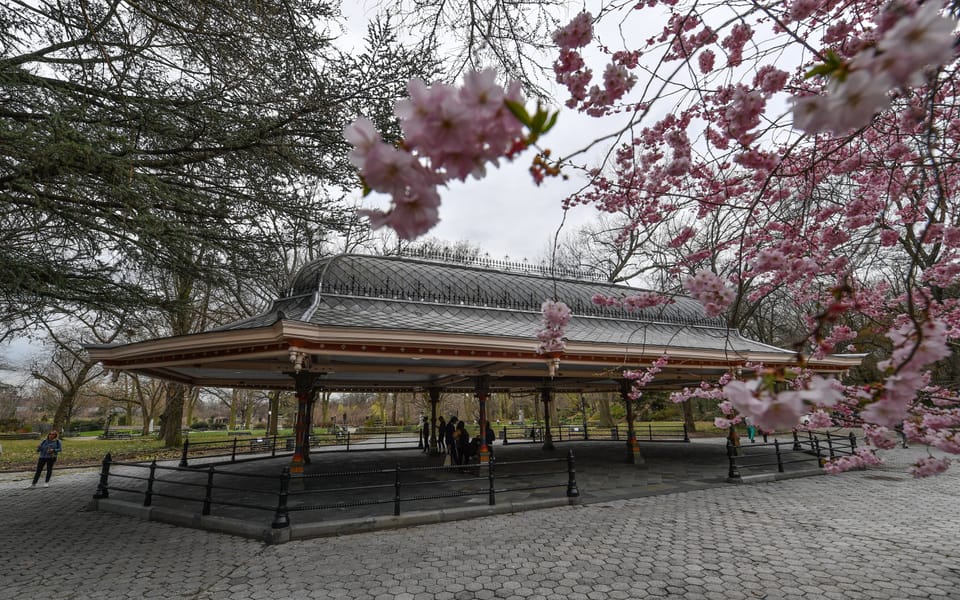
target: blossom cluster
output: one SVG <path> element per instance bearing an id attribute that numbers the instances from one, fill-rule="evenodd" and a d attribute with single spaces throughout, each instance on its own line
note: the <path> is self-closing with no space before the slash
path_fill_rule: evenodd
<path id="1" fill-rule="evenodd" d="M 698 387 L 692 388 L 686 387 L 679 391 L 671 392 L 670 397 L 671 402 L 678 404 L 687 401 L 692 398 L 700 398 L 720 401 L 724 399 L 722 388 L 726 384 L 733 379 L 733 374 L 728 372 L 724 374 L 716 384 L 712 384 L 706 381 L 701 381 Z M 725 410 L 721 407 L 721 409 L 726 415 L 732 411 L 732 406 Z"/>
<path id="2" fill-rule="evenodd" d="M 830 414 L 820 408 L 810 413 L 807 421 L 798 426 L 798 429 L 813 430 L 828 428 L 833 426 L 833 420 Z"/>
<path id="3" fill-rule="evenodd" d="M 572 315 L 568 306 L 564 302 L 549 300 L 542 302 L 542 309 L 541 325 L 536 332 L 539 343 L 536 351 L 540 354 L 550 355 L 562 352 L 566 346 L 564 336 L 565 328 L 569 322 Z"/>
<path id="4" fill-rule="evenodd" d="M 826 472 L 834 474 L 847 471 L 854 469 L 862 469 L 868 466 L 873 466 L 882 464 L 882 460 L 873 452 L 865 448 L 858 448 L 852 455 L 839 457 L 829 460 L 823 465 Z"/>
<path id="5" fill-rule="evenodd" d="M 623 378 L 633 381 L 629 397 L 635 400 L 639 398 L 643 388 L 653 381 L 655 377 L 669 361 L 669 355 L 666 353 L 662 355 L 647 368 L 643 370 L 629 370 L 623 372 Z"/>
<path id="6" fill-rule="evenodd" d="M 698 300 L 704 306 L 707 317 L 719 316 L 735 298 L 733 290 L 728 287 L 722 278 L 708 270 L 702 269 L 693 276 L 686 279 L 684 285 L 694 299 Z"/>
<path id="7" fill-rule="evenodd" d="M 761 430 L 768 431 L 794 428 L 805 413 L 813 406 L 830 407 L 844 398 L 835 380 L 814 375 L 799 389 L 776 392 L 764 378 L 756 378 L 748 381 L 732 380 L 723 387 L 724 396 L 738 413 L 751 419 Z"/>
<path id="8" fill-rule="evenodd" d="M 951 462 L 950 458 L 937 458 L 932 456 L 920 459 L 907 470 L 916 478 L 921 478 L 939 474 L 947 470 Z"/>
<path id="9" fill-rule="evenodd" d="M 430 230 L 439 220 L 440 195 L 437 188 L 452 179 L 464 180 L 469 176 L 482 177 L 488 164 L 498 165 L 498 158 L 509 157 L 524 144 L 523 125 L 507 106 L 507 101 L 523 104 L 519 83 L 513 82 L 505 89 L 496 83 L 496 70 L 488 69 L 466 73 L 462 87 L 456 87 L 440 83 L 428 86 L 422 80 L 412 79 L 408 84 L 409 97 L 398 102 L 395 109 L 404 137 L 399 147 L 385 143 L 370 119 L 360 118 L 345 128 L 344 137 L 352 144 L 351 163 L 358 168 L 366 186 L 371 190 L 391 195 L 391 210 L 364 210 L 360 213 L 369 218 L 372 227 L 390 226 L 401 239 L 413 239 Z"/>
<path id="10" fill-rule="evenodd" d="M 593 71 L 586 67 L 586 63 L 577 49 L 588 45 L 593 37 L 592 15 L 588 12 L 581 12 L 568 24 L 553 34 L 553 39 L 559 48 L 559 56 L 553 66 L 557 82 L 563 84 L 571 95 L 566 105 L 572 108 L 580 105 L 579 109 L 593 116 L 601 116 L 609 113 L 611 107 L 633 88 L 638 78 L 631 71 L 637 64 L 638 53 L 630 52 L 615 53 L 611 62 L 603 69 L 602 86 L 597 84 L 587 87 L 593 79 Z"/>
<path id="11" fill-rule="evenodd" d="M 808 133 L 832 132 L 841 133 L 866 125 L 876 113 L 891 107 L 891 89 L 922 84 L 924 68 L 937 67 L 954 58 L 954 48 L 956 20 L 941 16 L 942 5 L 932 0 L 922 4 L 913 15 L 895 20 L 876 44 L 860 50 L 847 65 L 833 65 L 829 60 L 822 70 L 825 74 L 838 73 L 829 83 L 826 95 L 812 95 L 794 98 L 794 126 Z M 897 10 L 904 10 L 905 3 L 897 3 Z"/>
<path id="12" fill-rule="evenodd" d="M 949 355 L 950 351 L 947 342 L 947 329 L 944 323 L 935 319 L 929 319 L 919 324 L 909 321 L 888 331 L 887 335 L 894 347 L 891 358 L 878 363 L 878 368 L 890 372 L 885 380 L 880 397 L 868 405 L 863 412 L 864 419 L 872 423 L 889 426 L 900 423 L 905 419 L 918 392 L 929 384 L 929 375 L 922 370 L 925 366 Z"/>
<path id="13" fill-rule="evenodd" d="M 657 293 L 651 292 L 641 292 L 623 297 L 609 296 L 598 293 L 592 296 L 591 300 L 595 305 L 609 307 L 618 307 L 628 311 L 636 311 L 663 305 L 672 304 L 676 302 L 672 297 Z"/>
<path id="14" fill-rule="evenodd" d="M 896 442 L 893 438 L 892 433 L 887 427 L 869 424 L 865 424 L 863 428 L 864 437 L 867 443 L 879 449 L 888 450 L 896 447 Z"/>

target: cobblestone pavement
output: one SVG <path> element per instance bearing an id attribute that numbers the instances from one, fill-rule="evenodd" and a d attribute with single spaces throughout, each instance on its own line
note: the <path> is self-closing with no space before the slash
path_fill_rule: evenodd
<path id="1" fill-rule="evenodd" d="M 960 471 L 916 482 L 905 473 L 905 465 L 926 452 L 913 448 L 889 453 L 890 467 L 861 472 L 747 485 L 734 485 L 489 517 L 472 520 L 267 546 L 257 541 L 84 510 L 97 478 L 95 472 L 57 472 L 50 488 L 27 489 L 27 479 L 0 482 L 0 599 L 168 598 L 223 599 L 347 598 L 385 600 L 543 599 L 670 598 L 724 600 L 757 599 L 775 600 L 960 598 Z"/>

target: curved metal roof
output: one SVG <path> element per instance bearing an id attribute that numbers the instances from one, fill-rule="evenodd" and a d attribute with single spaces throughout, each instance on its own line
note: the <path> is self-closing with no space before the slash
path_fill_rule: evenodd
<path id="1" fill-rule="evenodd" d="M 380 388 L 405 389 L 439 385 L 452 389 L 469 385 L 470 378 L 490 373 L 504 389 L 525 388 L 543 381 L 547 370 L 544 358 L 536 353 L 542 301 L 551 298 L 565 302 L 574 313 L 566 329 L 567 348 L 555 385 L 572 389 L 616 387 L 619 369 L 646 366 L 665 352 L 672 358 L 658 378 L 664 386 L 696 385 L 702 377 L 716 378 L 727 369 L 751 363 L 792 364 L 794 352 L 744 338 L 721 319 L 705 317 L 701 305 L 688 297 L 673 296 L 674 303 L 636 312 L 593 304 L 592 295 L 630 296 L 643 290 L 560 274 L 552 278 L 548 268 L 519 265 L 457 264 L 420 258 L 340 255 L 317 260 L 300 269 L 286 297 L 276 300 L 266 313 L 202 333 L 106 347 L 89 347 L 91 355 L 109 368 L 127 369 L 194 384 L 233 387 L 290 387 L 290 357 L 296 352 L 309 353 L 312 370 L 323 373 L 332 389 Z M 829 357 L 816 361 L 823 370 L 839 371 L 859 362 L 857 357 Z"/>
<path id="2" fill-rule="evenodd" d="M 700 304 L 685 296 L 671 296 L 674 303 L 635 311 L 628 311 L 618 307 L 595 305 L 592 300 L 595 294 L 617 297 L 627 297 L 646 290 L 609 283 L 552 276 L 530 272 L 510 272 L 478 264 L 454 264 L 403 257 L 342 254 L 317 260 L 306 265 L 297 274 L 286 298 L 278 300 L 273 310 L 283 310 L 286 315 L 299 314 L 301 320 L 312 321 L 312 311 L 302 312 L 302 297 L 309 295 L 316 299 L 334 297 L 394 301 L 431 306 L 464 307 L 540 313 L 543 300 L 552 299 L 564 301 L 576 316 L 725 328 L 723 319 L 706 317 Z M 530 270 L 547 271 L 541 267 L 532 266 Z"/>

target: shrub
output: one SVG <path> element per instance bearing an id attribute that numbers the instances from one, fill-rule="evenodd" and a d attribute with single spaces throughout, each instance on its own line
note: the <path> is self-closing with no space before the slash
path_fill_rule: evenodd
<path id="1" fill-rule="evenodd" d="M 15 418 L 7 418 L 5 419 L 0 419 L 0 432 L 12 432 L 16 431 L 24 425 L 19 419 Z"/>

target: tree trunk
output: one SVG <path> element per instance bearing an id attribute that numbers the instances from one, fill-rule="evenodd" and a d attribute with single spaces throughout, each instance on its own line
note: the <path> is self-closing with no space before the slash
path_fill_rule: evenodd
<path id="1" fill-rule="evenodd" d="M 183 384 L 175 383 L 167 383 L 167 390 L 166 407 L 161 417 L 161 436 L 164 441 L 165 446 L 169 448 L 175 448 L 182 446 L 182 432 L 181 434 L 184 403 L 186 393 L 186 389 Z"/>
<path id="2" fill-rule="evenodd" d="M 689 398 L 682 402 L 684 420 L 688 433 L 696 432 L 696 426 L 691 401 Z"/>
<path id="3" fill-rule="evenodd" d="M 76 395 L 74 391 L 65 391 L 62 395 L 61 399 L 57 406 L 53 419 L 52 426 L 53 430 L 62 431 L 67 423 L 69 418 L 72 413 L 73 405 Z"/>
<path id="4" fill-rule="evenodd" d="M 281 392 L 278 390 L 273 390 L 269 396 L 269 406 L 268 425 L 267 436 L 276 436 L 278 430 L 279 412 L 280 396 Z"/>
<path id="5" fill-rule="evenodd" d="M 599 425 L 602 427 L 610 427 L 614 425 L 611 413 L 610 402 L 611 402 L 610 393 L 605 393 L 600 395 L 597 401 L 597 407 L 599 415 Z"/>
<path id="6" fill-rule="evenodd" d="M 236 426 L 237 406 L 241 400 L 239 390 L 233 388 L 231 395 L 231 401 L 229 405 L 228 430 L 235 430 Z"/>
<path id="7" fill-rule="evenodd" d="M 328 390 L 323 390 L 321 398 L 321 416 L 320 427 L 327 427 L 332 424 L 329 415 L 330 393 Z"/>
<path id="8" fill-rule="evenodd" d="M 194 419 L 193 415 L 199 401 L 199 388 L 190 388 L 188 393 L 185 396 L 183 406 L 185 408 L 186 412 L 185 418 L 180 421 L 188 426 L 192 423 Z"/>

